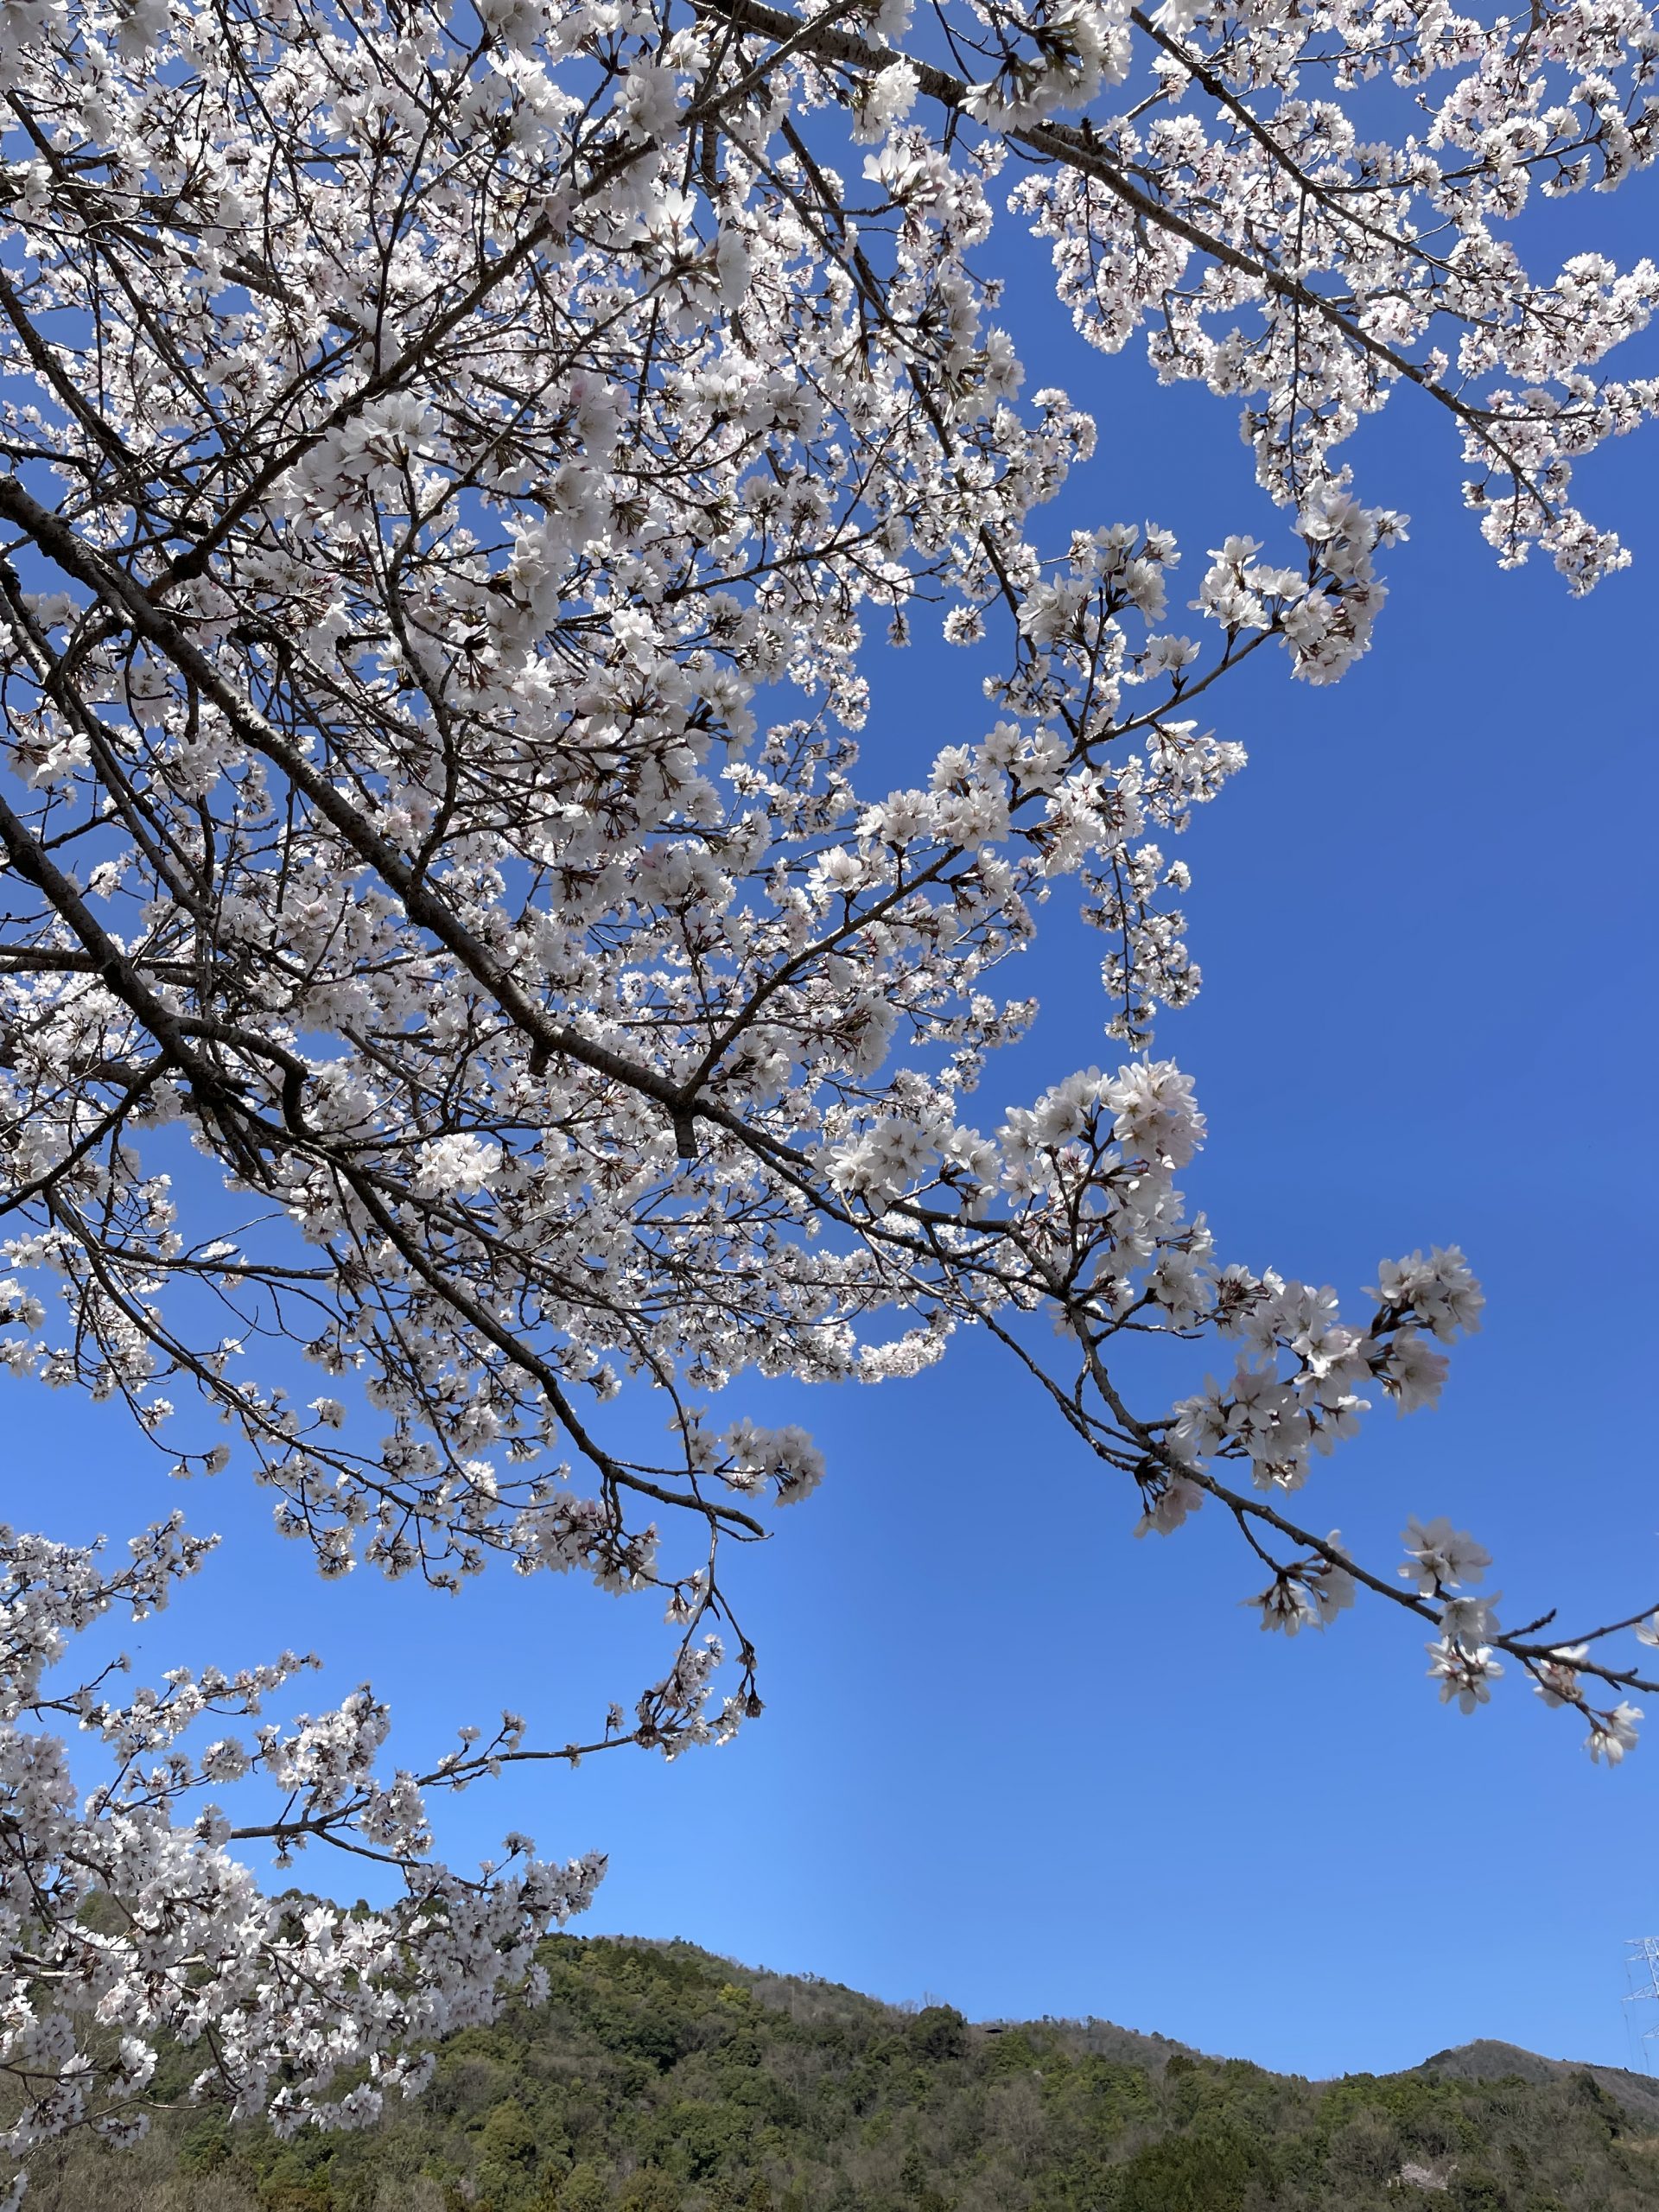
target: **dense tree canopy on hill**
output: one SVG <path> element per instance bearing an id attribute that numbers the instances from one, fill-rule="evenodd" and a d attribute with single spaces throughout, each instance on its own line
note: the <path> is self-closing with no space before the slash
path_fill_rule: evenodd
<path id="1" fill-rule="evenodd" d="M 940 2003 L 902 2012 L 824 1983 L 754 1973 L 688 1948 L 561 1939 L 546 1948 L 552 1993 L 543 2012 L 512 2005 L 494 2024 L 464 2030 L 443 2048 L 429 2095 L 363 2136 L 229 2130 L 220 2116 L 169 2115 L 137 2159 L 75 2151 L 47 2182 L 54 2212 L 1645 2212 L 1659 2202 L 1659 2085 L 1531 2061 L 1541 2079 L 1464 2080 L 1436 2070 L 1313 2084 L 1100 2024 L 1046 2021 L 985 2031 Z"/>

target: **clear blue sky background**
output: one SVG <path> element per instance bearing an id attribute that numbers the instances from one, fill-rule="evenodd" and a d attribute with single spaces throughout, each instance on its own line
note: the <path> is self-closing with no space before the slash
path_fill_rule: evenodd
<path id="1" fill-rule="evenodd" d="M 1238 1604 L 1257 1580 L 1212 1513 L 1166 1544 L 1131 1542 L 1134 1502 L 1104 1484 L 989 1346 L 960 1340 L 943 1367 L 911 1386 L 761 1400 L 814 1426 L 832 1474 L 743 1573 L 770 1710 L 735 1746 L 669 1764 L 629 1754 L 468 1795 L 445 1818 L 445 1843 L 464 1860 L 522 1824 L 549 1850 L 613 1853 L 593 1929 L 670 1936 L 899 1998 L 937 1994 L 976 2016 L 1092 2013 L 1308 2075 L 1398 2067 L 1477 2034 L 1616 2064 L 1629 2061 L 1623 1941 L 1658 1928 L 1659 1732 L 1611 1777 L 1515 1681 L 1477 1719 L 1437 1705 L 1411 1625 L 1363 1607 L 1323 1637 L 1266 1638 Z M 1659 582 L 1659 442 L 1628 442 L 1585 474 L 1586 503 L 1635 544 L 1639 565 L 1577 605 L 1547 567 L 1502 576 L 1461 509 L 1450 424 L 1405 398 L 1356 444 L 1366 495 L 1411 511 L 1414 538 L 1388 561 L 1394 595 L 1371 657 L 1335 691 L 1293 687 L 1278 657 L 1213 697 L 1217 725 L 1248 745 L 1252 764 L 1185 841 L 1204 996 L 1159 1038 L 1197 1077 L 1212 1138 L 1186 1185 L 1216 1224 L 1222 1253 L 1358 1292 L 1381 1255 L 1460 1240 L 1488 1287 L 1487 1330 L 1458 1354 L 1444 1408 L 1401 1425 L 1387 1415 L 1314 1478 L 1309 1515 L 1391 1561 L 1407 1513 L 1447 1512 L 1488 1543 L 1514 1618 L 1559 1600 L 1569 1627 L 1659 1599 L 1659 1503 L 1647 1406 L 1654 1372 L 1655 604 Z M 127 1531 L 178 1502 L 236 1543 L 137 1646 L 149 1667 L 316 1643 L 336 1694 L 368 1673 L 399 1705 L 410 1759 L 510 1700 L 562 1741 L 645 1678 L 664 1645 L 651 1608 L 495 1574 L 453 1603 L 368 1581 L 325 1588 L 235 1482 L 172 1491 L 114 1414 L 8 1383 L 14 1518 L 66 1535 Z M 1013 230 L 1000 251 L 1035 384 L 1062 380 L 1101 416 L 1101 449 L 1052 524 L 1151 518 L 1181 531 L 1189 579 L 1227 531 L 1276 533 L 1227 406 L 1084 350 L 1052 305 L 1040 254 Z M 918 750 L 982 728 L 976 665 L 926 643 L 885 664 L 865 753 L 872 789 L 907 776 Z M 1008 979 L 1046 1004 L 1020 1062 L 990 1071 L 983 1112 L 1102 1056 L 1094 940 L 1061 931 Z M 1540 262 L 1595 241 L 1631 259 L 1654 235 L 1650 181 L 1545 214 Z"/>

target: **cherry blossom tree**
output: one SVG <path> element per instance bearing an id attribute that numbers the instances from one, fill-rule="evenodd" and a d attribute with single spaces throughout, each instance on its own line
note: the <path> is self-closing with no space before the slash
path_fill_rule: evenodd
<path id="1" fill-rule="evenodd" d="M 1653 155 L 1659 29 L 1637 0 L 1554 0 L 1475 16 L 1440 0 L 834 0 L 794 11 L 741 0 L 0 0 L 0 1116 L 6 1237 L 2 1354 L 13 1374 L 122 1402 L 167 1470 L 250 1478 L 327 1576 L 373 1569 L 448 1588 L 497 1564 L 655 1595 L 674 1630 L 666 1673 L 579 1745 L 537 1745 L 512 1713 L 422 1776 L 386 1766 L 387 1713 L 370 1689 L 311 1718 L 261 1718 L 308 1662 L 295 1655 L 143 1687 L 68 1662 L 72 1638 L 104 1614 L 153 1612 L 211 1548 L 174 1515 L 131 1541 L 127 1560 L 6 1531 L 0 1678 L 0 2115 L 21 2189 L 32 2150 L 72 2126 L 137 2136 L 160 2038 L 200 2052 L 198 2091 L 286 2126 L 360 2124 L 423 2078 L 422 2049 L 530 1978 L 538 1936 L 588 1899 L 602 1862 L 543 1863 L 523 1837 L 473 1878 L 433 1855 L 431 1802 L 518 1761 L 724 1739 L 761 1706 L 728 1563 L 824 1471 L 809 1434 L 742 1412 L 743 1376 L 897 1384 L 977 1327 L 1162 1537 L 1207 1506 L 1253 1554 L 1264 1629 L 1324 1625 L 1363 1588 L 1416 1619 L 1441 1697 L 1472 1709 L 1507 1667 L 1616 1763 L 1633 1739 L 1653 1607 L 1581 1636 L 1497 1622 L 1471 1535 L 1412 1522 L 1403 1561 L 1364 1565 L 1294 1505 L 1310 1469 L 1377 1403 L 1427 1405 L 1482 1298 L 1456 1248 L 1385 1262 L 1351 1320 L 1328 1290 L 1219 1258 L 1177 1189 L 1205 1132 L 1188 1079 L 1153 1052 L 1154 1017 L 1195 993 L 1170 842 L 1243 763 L 1205 696 L 1266 649 L 1324 686 L 1368 648 L 1401 516 L 1362 497 L 1340 455 L 1357 423 L 1400 395 L 1448 429 L 1484 537 L 1507 565 L 1540 549 L 1580 592 L 1627 558 L 1572 502 L 1573 463 L 1655 410 L 1659 388 L 1601 365 L 1650 315 L 1659 273 L 1582 253 L 1542 278 L 1523 264 L 1529 198 L 1612 188 Z M 1109 518 L 1055 544 L 1042 511 L 1096 436 L 1085 410 L 1027 373 L 976 255 L 998 222 L 1044 240 L 1078 332 L 1240 405 L 1265 498 L 1182 586 L 1169 534 Z M 996 976 L 1064 879 L 1103 938 L 1103 1018 L 1123 1065 L 974 1113 L 988 1059 L 1032 1019 Z M 909 788 L 884 769 L 866 638 L 922 632 L 980 658 L 986 706 Z M 359 1914 L 260 1895 L 236 1847 L 263 1839 L 283 1858 L 325 1844 L 392 1870 L 401 1901 Z M 1147 1332 L 1192 1344 L 1188 1395 L 1144 1403 L 1132 1355 Z M 642 1460 L 610 1411 L 620 1391 L 654 1393 L 671 1445 Z"/>

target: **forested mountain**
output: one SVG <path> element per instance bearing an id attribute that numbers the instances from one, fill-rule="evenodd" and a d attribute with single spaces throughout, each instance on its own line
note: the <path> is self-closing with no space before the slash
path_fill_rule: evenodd
<path id="1" fill-rule="evenodd" d="M 1550 2062 L 1498 2044 L 1471 2044 L 1405 2074 L 1308 2082 L 1091 2021 L 973 2026 L 947 2005 L 905 2012 L 823 1982 L 752 1971 L 685 1946 L 559 1938 L 545 1946 L 551 2001 L 447 2041 L 429 2094 L 367 2133 L 277 2139 L 181 2104 L 167 2110 L 137 2152 L 67 2152 L 35 2171 L 35 2212 L 1628 2212 L 1659 2206 L 1659 2086 L 1644 2077 Z M 160 2092 L 176 2098 L 199 2062 L 181 2055 Z"/>

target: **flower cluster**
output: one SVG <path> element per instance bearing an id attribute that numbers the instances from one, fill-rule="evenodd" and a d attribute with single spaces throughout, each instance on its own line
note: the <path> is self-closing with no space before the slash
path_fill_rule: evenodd
<path id="1" fill-rule="evenodd" d="M 192 1755 L 184 1740 L 232 1719 L 251 1718 L 308 1662 L 294 1656 L 237 1673 L 174 1671 L 162 1687 L 107 1694 L 122 1660 L 96 1680 L 48 1697 L 43 1676 L 67 1658 L 73 1637 L 113 1608 L 141 1618 L 164 1607 L 172 1583 L 196 1570 L 207 1551 L 174 1517 L 131 1542 L 128 1566 L 112 1572 L 96 1552 L 0 1529 L 0 2070 L 10 2094 L 1 2145 L 23 2175 L 32 2149 L 81 2124 L 113 2145 L 139 2140 L 149 2121 L 141 2100 L 163 2037 L 201 2056 L 194 2089 L 287 2132 L 302 2124 L 365 2126 L 390 2094 L 419 2088 L 427 2068 L 411 2044 L 492 2017 L 502 1987 L 527 1982 L 538 1936 L 588 1902 L 604 1862 L 592 1856 L 562 1867 L 537 1862 L 525 1839 L 512 1839 L 503 1863 L 464 1879 L 431 1857 L 425 1793 L 462 1785 L 516 1745 L 523 1726 L 511 1719 L 482 1753 L 466 1747 L 430 1777 L 376 1775 L 388 1716 L 368 1690 L 288 1729 L 261 1724 L 251 1744 L 220 1734 Z M 405 1896 L 392 1910 L 350 1913 L 296 1897 L 267 1898 L 227 1846 L 249 1835 L 273 1836 L 289 1853 L 310 1840 L 344 1840 L 401 1873 Z M 271 1784 L 278 1810 L 266 1825 L 237 1830 L 205 1793 L 252 1776 Z M 54 1719 L 75 1720 L 110 1751 L 111 1776 L 83 1801 Z"/>
<path id="2" fill-rule="evenodd" d="M 421 1777 L 383 1770 L 388 1716 L 368 1688 L 304 1721 L 260 1719 L 306 1661 L 45 1693 L 73 1634 L 111 1605 L 153 1610 L 203 1543 L 162 1523 L 120 1573 L 29 1535 L 6 1538 L 0 1865 L 10 1947 L 0 2040 L 17 2157 L 72 2125 L 125 2136 L 159 2036 L 202 2046 L 201 2093 L 331 2126 L 367 2117 L 413 2039 L 482 2013 L 599 1870 L 541 1866 L 521 1840 L 476 1883 L 433 1859 L 430 1799 L 524 1758 L 724 1741 L 761 1706 L 725 1561 L 825 1471 L 806 1433 L 713 1409 L 744 1376 L 892 1383 L 983 1331 L 1165 1535 L 1211 1500 L 1269 1571 L 1263 1626 L 1326 1625 L 1363 1586 L 1429 1625 L 1442 1695 L 1471 1707 L 1508 1664 L 1622 1757 L 1644 1682 L 1603 1640 L 1504 1630 L 1470 1586 L 1484 1554 L 1440 1522 L 1411 1528 L 1403 1582 L 1287 1516 L 1312 1470 L 1377 1404 L 1431 1406 L 1481 1298 L 1455 1248 L 1385 1264 L 1363 1318 L 1344 1319 L 1331 1290 L 1223 1261 L 1176 1185 L 1205 1136 L 1190 1082 L 1152 1050 L 1155 1021 L 1198 990 L 1173 842 L 1245 762 L 1208 721 L 1211 691 L 1258 654 L 1324 686 L 1370 647 L 1404 518 L 1350 480 L 1341 442 L 1397 390 L 1452 418 L 1485 532 L 1507 562 L 1541 544 L 1580 588 L 1625 558 L 1570 502 L 1573 463 L 1654 410 L 1656 389 L 1602 366 L 1648 320 L 1659 278 L 1586 254 L 1535 283 L 1513 236 L 1530 194 L 1613 184 L 1653 152 L 1657 34 L 1643 8 L 1569 0 L 1486 24 L 1420 0 L 1215 10 L 1198 0 L 949 0 L 787 10 L 761 0 L 10 0 L 0 15 L 0 848 L 8 884 L 0 955 L 0 1364 L 124 1405 L 170 1473 L 245 1471 L 328 1576 L 369 1568 L 450 1589 L 495 1563 L 656 1597 L 676 1639 L 664 1670 L 588 1745 L 537 1749 L 516 1716 Z M 1097 346 L 1147 329 L 1155 369 L 1237 400 L 1274 511 L 1191 562 L 1155 521 L 1048 532 L 1043 512 L 1099 439 L 1089 412 L 1027 369 L 983 249 L 1008 205 L 1052 245 L 1060 296 Z M 1102 938 L 1100 1025 L 1125 1061 L 984 1105 L 975 1097 L 1037 1010 L 1003 980 L 1045 916 L 1071 910 Z M 926 632 L 974 658 L 982 698 L 931 747 L 880 750 L 871 626 L 896 649 Z M 404 1903 L 365 1918 L 259 1897 L 233 1853 L 255 1838 L 365 1851 L 398 1871 Z M 1141 1405 L 1134 1352 L 1147 1335 L 1202 1346 L 1176 1406 Z M 643 1457 L 614 1400 L 653 1393 L 671 1442 Z M 106 1772 L 79 1796 L 62 1744 L 71 1721 Z M 217 1802 L 267 1789 L 272 1817 L 234 1826 Z"/>

